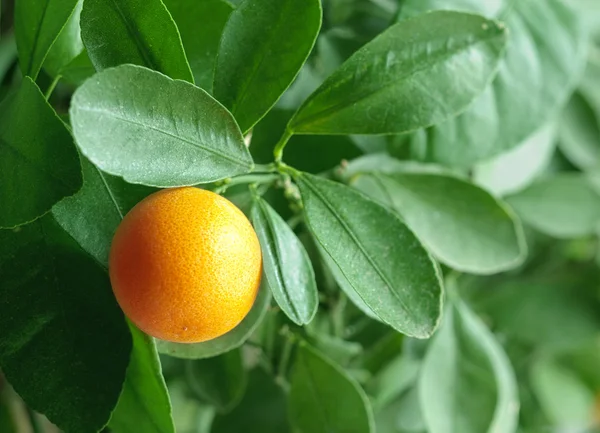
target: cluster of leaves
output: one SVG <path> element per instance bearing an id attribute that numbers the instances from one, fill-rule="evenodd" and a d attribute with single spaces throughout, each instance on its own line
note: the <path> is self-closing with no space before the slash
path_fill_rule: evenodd
<path id="1" fill-rule="evenodd" d="M 222 0 L 17 0 L 0 40 L 0 369 L 24 401 L 66 432 L 167 433 L 179 432 L 446 433 L 588 431 L 599 422 L 600 354 L 600 51 L 593 29 L 600 27 L 600 9 L 593 0 L 243 0 L 234 4 Z M 252 219 L 263 249 L 264 279 L 252 312 L 231 333 L 207 343 L 185 345 L 153 340 L 128 323 L 113 298 L 106 270 L 111 237 L 126 211 L 157 188 L 193 185 L 226 195 Z M 0 384 L 0 432 L 17 431 L 12 392 Z"/>

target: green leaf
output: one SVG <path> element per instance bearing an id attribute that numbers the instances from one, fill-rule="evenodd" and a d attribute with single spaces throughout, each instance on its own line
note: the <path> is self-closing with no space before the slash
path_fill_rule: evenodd
<path id="1" fill-rule="evenodd" d="M 270 290 L 265 280 L 263 279 L 257 298 L 252 308 L 248 314 L 237 327 L 220 337 L 206 342 L 191 344 L 183 344 L 164 341 L 160 340 L 156 340 L 157 347 L 160 353 L 176 357 L 190 359 L 201 359 L 213 357 L 222 354 L 239 347 L 248 339 L 261 322 L 265 315 L 270 304 L 271 296 Z"/>
<path id="2" fill-rule="evenodd" d="M 73 196 L 64 199 L 53 207 L 52 212 L 59 225 L 73 237 L 83 249 L 104 266 L 108 268 L 108 258 L 111 242 L 116 229 L 127 212 L 140 201 L 156 190 L 145 186 L 128 184 L 118 177 L 111 176 L 101 171 L 86 159 L 82 157 L 84 184 L 81 190 Z"/>
<path id="3" fill-rule="evenodd" d="M 197 86 L 202 88 L 209 92 L 212 92 L 214 70 L 217 53 L 222 33 L 228 18 L 233 10 L 233 6 L 224 0 L 162 0 L 171 14 L 179 30 L 185 51 Z"/>
<path id="4" fill-rule="evenodd" d="M 143 66 L 160 72 L 172 78 L 193 82 L 193 77 L 183 47 L 177 27 L 161 0 L 85 0 L 81 16 L 81 36 L 93 64 L 98 71 L 127 63 Z"/>
<path id="5" fill-rule="evenodd" d="M 543 179 L 517 194 L 505 198 L 524 222 L 543 233 L 559 238 L 573 238 L 594 234 L 600 220 L 600 197 L 582 174 L 563 174 L 552 177 Z"/>
<path id="6" fill-rule="evenodd" d="M 473 181 L 495 195 L 501 196 L 517 192 L 525 188 L 535 181 L 549 165 L 556 148 L 556 127 L 551 123 L 544 126 L 516 147 L 488 161 L 476 165 L 473 169 Z"/>
<path id="7" fill-rule="evenodd" d="M 61 72 L 62 78 L 67 82 L 79 86 L 87 79 L 93 75 L 96 71 L 90 60 L 86 50 L 85 49 L 69 63 L 62 68 Z"/>
<path id="8" fill-rule="evenodd" d="M 296 178 L 304 204 L 307 223 L 316 240 L 337 265 L 351 287 L 376 315 L 395 329 L 408 335 L 423 338 L 429 337 L 437 326 L 441 307 L 441 282 L 434 262 L 411 231 L 390 211 L 349 187 L 305 173 L 296 173 Z"/>
<path id="9" fill-rule="evenodd" d="M 290 122 L 289 127 L 293 133 L 358 134 L 371 134 L 402 133 L 438 123 L 458 113 L 483 91 L 495 73 L 506 43 L 506 31 L 503 25 L 474 15 L 452 12 L 435 12 L 396 24 L 359 50 L 323 83 L 305 102 Z"/>
<path id="10" fill-rule="evenodd" d="M 55 41 L 44 61 L 43 67 L 50 75 L 55 77 L 62 74 L 63 68 L 76 58 L 84 49 L 80 34 L 80 15 L 83 4 L 83 0 L 79 0 L 77 3 L 73 12 Z"/>
<path id="11" fill-rule="evenodd" d="M 377 193 L 375 197 L 384 198 L 383 203 L 398 213 L 410 228 L 437 259 L 456 270 L 477 274 L 490 274 L 513 268 L 524 260 L 526 253 L 525 239 L 520 224 L 508 208 L 488 193 L 467 181 L 449 175 L 409 172 L 390 175 L 373 173 L 360 176 L 354 186 L 366 193 L 376 189 Z"/>
<path id="12" fill-rule="evenodd" d="M 223 412 L 228 412 L 239 403 L 244 394 L 247 383 L 247 376 L 243 364 L 241 350 L 236 349 L 219 356 L 206 359 L 196 360 L 190 360 L 186 362 L 187 372 L 187 378 L 191 388 L 198 397 L 214 406 L 219 410 Z"/>
<path id="13" fill-rule="evenodd" d="M 424 422 L 418 394 L 418 389 L 414 387 L 401 397 L 383 410 L 376 414 L 376 419 L 377 433 L 428 433 Z"/>
<path id="14" fill-rule="evenodd" d="M 406 0 L 403 4 L 401 17 L 411 17 L 433 9 L 455 9 L 502 19 L 509 29 L 508 48 L 495 79 L 463 114 L 427 131 L 426 140 L 427 151 L 425 158 L 430 161 L 464 167 L 490 158 L 517 146 L 551 119 L 570 95 L 583 68 L 588 38 L 579 13 L 562 0 L 519 1 L 507 0 L 486 1 L 444 0 Z"/>
<path id="15" fill-rule="evenodd" d="M 552 273 L 536 278 L 527 278 L 508 281 L 502 284 L 490 287 L 490 282 L 484 283 L 487 290 L 480 290 L 475 306 L 489 321 L 497 331 L 523 346 L 541 348 L 552 350 L 568 348 L 593 339 L 600 328 L 600 319 L 596 313 L 597 304 L 592 294 L 585 295 L 594 277 L 576 268 L 562 270 L 553 265 Z"/>
<path id="16" fill-rule="evenodd" d="M 350 377 L 343 369 L 324 358 L 305 343 L 301 343 L 297 353 L 291 380 L 291 385 L 289 397 L 289 409 L 290 421 L 297 433 L 373 433 L 375 429 L 372 411 L 366 395 L 355 380 Z"/>
<path id="17" fill-rule="evenodd" d="M 563 366 L 551 357 L 545 357 L 536 361 L 531 368 L 531 381 L 534 392 L 544 412 L 553 425 L 559 429 L 587 431 L 587 427 L 594 423 L 594 410 L 595 396 L 593 390 L 587 387 L 576 374 Z"/>
<path id="18" fill-rule="evenodd" d="M 430 433 L 479 433 L 483 432 L 506 433 L 514 433 L 517 427 L 519 404 L 516 379 L 509 361 L 502 348 L 493 335 L 465 304 L 453 295 L 451 302 L 446 310 L 443 324 L 428 349 L 419 379 L 419 391 L 424 418 Z"/>
<path id="19" fill-rule="evenodd" d="M 307 337 L 307 341 L 317 350 L 332 361 L 342 366 L 347 366 L 362 353 L 364 349 L 362 345 L 356 342 L 350 341 L 325 333 L 320 329 L 311 330 L 311 328 L 306 328 L 308 336 Z"/>
<path id="20" fill-rule="evenodd" d="M 573 350 L 563 353 L 560 360 L 561 364 L 573 371 L 589 387 L 593 389 L 600 390 L 600 372 L 597 366 L 600 365 L 600 340 L 593 338 L 583 341 L 583 344 Z M 600 400 L 596 402 L 600 404 Z"/>
<path id="21" fill-rule="evenodd" d="M 14 33 L 3 35 L 0 41 L 0 80 L 3 81 L 11 68 L 17 56 L 17 50 Z"/>
<path id="22" fill-rule="evenodd" d="M 71 136 L 52 108 L 46 101 L 36 84 L 26 76 L 17 91 L 8 96 L 0 105 L 0 203 L 5 203 L 0 208 L 0 227 L 13 227 L 34 220 L 49 211 L 52 206 L 64 197 L 74 194 L 82 186 L 82 177 L 78 154 Z"/>
<path id="23" fill-rule="evenodd" d="M 382 408 L 395 399 L 403 394 L 413 386 L 417 380 L 420 364 L 417 360 L 404 354 L 399 356 L 387 365 L 382 371 L 372 378 L 367 389 L 373 397 L 373 404 L 375 408 Z"/>
<path id="24" fill-rule="evenodd" d="M 143 186 L 127 184 L 121 179 L 103 173 L 84 158 L 83 162 L 84 186 L 75 196 L 64 199 L 51 210 L 56 220 L 80 246 L 105 267 L 108 267 L 108 256 L 113 235 L 124 215 L 138 202 L 155 190 Z M 117 433 L 128 433 L 134 431 L 141 433 L 174 433 L 170 403 L 154 341 L 130 323 L 129 327 L 133 338 L 133 348 L 122 393 L 110 423 L 112 430 Z"/>
<path id="25" fill-rule="evenodd" d="M 595 113 L 597 121 L 600 122 L 600 91 L 597 84 L 600 79 L 600 45 L 596 44 L 589 47 L 588 62 L 584 75 L 579 84 L 579 91 L 589 103 L 593 109 Z"/>
<path id="26" fill-rule="evenodd" d="M 169 392 L 173 408 L 173 416 L 177 433 L 211 433 L 210 426 L 215 415 L 215 408 L 211 406 L 201 404 L 192 396 L 187 383 L 182 376 L 168 382 Z"/>
<path id="27" fill-rule="evenodd" d="M 14 403 L 15 399 L 14 392 L 11 387 L 3 383 L 0 387 L 0 430 L 4 433 L 18 433 L 17 416 Z"/>
<path id="28" fill-rule="evenodd" d="M 288 225 L 268 203 L 261 198 L 257 197 L 251 210 L 251 218 L 262 247 L 264 273 L 274 298 L 287 316 L 298 325 L 304 325 L 310 322 L 316 313 L 319 303 L 315 276 L 310 259 L 303 245 Z"/>
<path id="29" fill-rule="evenodd" d="M 0 430 L 4 433 L 22 433 L 23 428 L 27 425 L 28 413 L 28 409 L 26 405 L 2 375 L 0 374 L 1 381 L 3 382 L 0 391 Z"/>
<path id="30" fill-rule="evenodd" d="M 121 392 L 131 350 L 131 337 L 123 316 L 111 292 L 108 275 L 47 215 L 36 222 L 17 229 L 0 231 L 0 274 L 3 282 L 0 296 L 0 365 L 6 377 L 31 408 L 43 413 L 66 433 L 96 433 L 107 423 Z"/>
<path id="31" fill-rule="evenodd" d="M 162 375 L 160 362 L 153 339 L 137 329 L 134 325 L 130 324 L 129 328 L 133 337 L 133 348 L 122 393 L 110 422 L 111 431 L 115 433 L 175 433 L 175 429 L 171 415 L 171 404 L 164 379 Z"/>
<path id="32" fill-rule="evenodd" d="M 230 113 L 202 89 L 180 80 L 173 80 L 161 74 L 139 66 L 125 65 L 98 73 L 76 91 L 72 100 L 70 114 L 75 138 L 82 152 L 99 168 L 111 174 L 121 176 L 128 182 L 163 187 L 191 185 L 210 182 L 250 171 L 253 164 L 238 127 Z"/>
<path id="33" fill-rule="evenodd" d="M 14 24 L 21 69 L 24 75 L 36 78 L 47 55 L 58 36 L 76 7 L 78 0 L 20 0 L 15 2 Z"/>
<path id="34" fill-rule="evenodd" d="M 331 273 L 335 281 L 340 288 L 348 297 L 355 306 L 367 316 L 378 321 L 382 321 L 382 319 L 369 307 L 358 293 L 333 259 L 323 248 L 323 247 L 317 244 L 317 247 L 320 253 L 322 259 L 327 268 Z"/>
<path id="35" fill-rule="evenodd" d="M 596 168 L 600 163 L 600 118 L 596 118 L 595 112 L 584 96 L 580 93 L 575 93 L 565 108 L 561 119 L 559 133 L 559 148 L 571 163 L 583 170 Z"/>
<path id="36" fill-rule="evenodd" d="M 234 432 L 255 433 L 290 433 L 286 411 L 286 396 L 282 388 L 275 384 L 272 378 L 260 369 L 254 369 L 249 375 L 248 388 L 241 403 L 229 414 L 216 417 L 210 433 L 230 433 Z"/>
<path id="37" fill-rule="evenodd" d="M 291 137 L 285 149 L 285 160 L 287 164 L 299 170 L 317 174 L 329 170 L 347 160 L 360 156 L 362 153 L 349 136 L 309 135 L 311 136 L 296 135 Z M 273 151 L 274 145 L 284 133 L 287 123 L 294 112 L 289 110 L 272 109 L 253 129 L 251 143 L 249 149 L 256 164 L 267 164 L 273 162 Z"/>
<path id="38" fill-rule="evenodd" d="M 268 112 L 294 80 L 311 51 L 320 29 L 322 12 L 319 0 L 244 0 L 232 13 L 225 27 L 221 41 L 215 67 L 214 88 L 215 97 L 231 110 L 243 131 L 247 131 Z"/>

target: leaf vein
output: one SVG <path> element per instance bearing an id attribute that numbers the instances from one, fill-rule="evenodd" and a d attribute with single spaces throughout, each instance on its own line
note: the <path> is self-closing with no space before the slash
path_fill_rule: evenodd
<path id="1" fill-rule="evenodd" d="M 338 112 L 365 101 L 382 93 L 387 91 L 391 87 L 400 83 L 408 81 L 417 75 L 431 67 L 480 44 L 497 37 L 497 35 L 493 35 L 488 38 L 484 38 L 473 44 L 467 44 L 443 55 L 440 58 L 433 61 L 426 62 L 420 67 L 403 76 L 396 76 L 374 89 L 366 89 L 362 92 L 358 93 L 355 97 L 350 99 L 341 101 L 319 111 L 307 116 L 291 128 L 294 130 L 299 126 L 309 124 L 314 120 L 323 120 Z M 304 107 L 308 107 L 313 100 L 310 97 L 303 106 L 297 111 L 300 115 Z"/>
<path id="2" fill-rule="evenodd" d="M 280 249 L 279 244 L 276 239 L 276 232 L 271 220 L 268 214 L 267 209 L 265 205 L 262 201 L 259 201 L 259 206 L 265 218 L 267 227 L 266 228 L 269 232 L 270 237 L 275 241 L 271 243 L 274 245 L 274 251 L 277 258 L 278 264 L 282 264 L 282 257 Z M 284 295 L 298 322 L 302 322 L 300 315 L 289 293 L 289 289 L 287 285 L 287 281 L 284 277 L 279 266 L 275 266 L 276 270 L 277 277 L 281 282 L 283 290 Z"/>
<path id="3" fill-rule="evenodd" d="M 376 272 L 379 277 L 385 284 L 394 297 L 398 300 L 406 315 L 410 317 L 414 320 L 414 317 L 405 303 L 393 289 L 393 286 L 390 282 L 387 277 L 375 262 L 367 253 L 362 244 L 354 234 L 344 219 L 336 211 L 317 188 L 311 184 L 310 180 L 304 179 L 305 183 L 325 205 L 330 212 L 337 220 L 356 245 L 369 264 Z M 356 291 L 362 299 L 359 291 Z M 342 266 L 340 270 L 343 274 Z M 331 258 L 335 260 L 330 253 Z M 351 283 L 353 287 L 355 286 Z"/>
<path id="4" fill-rule="evenodd" d="M 79 107 L 80 110 L 95 113 L 102 114 L 124 122 L 132 124 L 136 126 L 153 130 L 162 134 L 181 141 L 182 142 L 217 156 L 232 163 L 246 168 L 250 168 L 252 164 L 246 164 L 235 157 L 226 153 L 186 138 L 149 124 L 145 124 L 116 114 L 110 111 L 85 107 Z"/>

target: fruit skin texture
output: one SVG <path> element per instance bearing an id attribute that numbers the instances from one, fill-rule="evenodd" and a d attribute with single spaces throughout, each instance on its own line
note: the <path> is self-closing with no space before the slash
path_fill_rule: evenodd
<path id="1" fill-rule="evenodd" d="M 127 317 L 143 331 L 159 339 L 182 343 L 194 343 L 214 339 L 233 329 L 249 313 L 258 292 L 262 270 L 262 259 L 260 245 L 252 225 L 241 211 L 228 200 L 212 192 L 191 187 L 162 190 L 151 195 L 139 203 L 127 214 L 118 228 L 112 242 L 109 260 L 110 279 L 117 300 Z"/>

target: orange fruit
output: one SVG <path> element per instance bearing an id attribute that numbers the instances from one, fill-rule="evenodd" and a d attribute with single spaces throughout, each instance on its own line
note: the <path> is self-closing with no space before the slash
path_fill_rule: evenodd
<path id="1" fill-rule="evenodd" d="M 192 343 L 210 340 L 225 334 L 239 324 L 252 307 L 258 291 L 261 277 L 262 261 L 260 245 L 253 227 L 243 213 L 228 200 L 214 193 L 192 187 L 159 190 L 139 203 L 125 216 L 114 236 L 109 256 L 109 273 L 116 299 L 127 317 L 143 331 L 159 339 L 183 343 Z"/>

